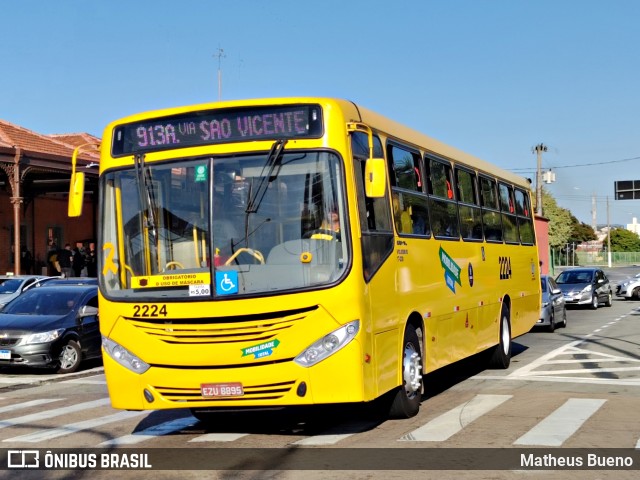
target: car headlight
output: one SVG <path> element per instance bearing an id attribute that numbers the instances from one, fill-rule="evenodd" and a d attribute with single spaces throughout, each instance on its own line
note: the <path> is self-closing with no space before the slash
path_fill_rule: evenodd
<path id="1" fill-rule="evenodd" d="M 542 308 L 548 307 L 547 306 L 551 303 L 547 302 L 542 302 Z"/>
<path id="2" fill-rule="evenodd" d="M 307 367 L 317 364 L 341 349 L 351 341 L 355 337 L 359 330 L 359 321 L 357 320 L 348 323 L 320 339 L 308 347 L 293 360 L 299 365 Z"/>
<path id="3" fill-rule="evenodd" d="M 582 291 L 582 293 L 588 293 L 592 291 L 592 287 L 591 285 L 587 285 Z"/>
<path id="4" fill-rule="evenodd" d="M 133 354 L 117 343 L 107 337 L 102 336 L 102 345 L 105 351 L 111 358 L 121 365 L 135 373 L 141 374 L 147 371 L 151 366 Z"/>
<path id="5" fill-rule="evenodd" d="M 61 336 L 65 329 L 56 329 L 50 331 L 30 334 L 24 337 L 21 343 L 23 345 L 37 344 L 44 343 L 49 343 L 57 339 Z"/>

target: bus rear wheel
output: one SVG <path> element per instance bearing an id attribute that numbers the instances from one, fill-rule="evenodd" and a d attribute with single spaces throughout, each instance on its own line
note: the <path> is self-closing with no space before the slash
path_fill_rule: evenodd
<path id="1" fill-rule="evenodd" d="M 498 369 L 505 369 L 509 367 L 512 350 L 510 322 L 510 310 L 508 305 L 503 304 L 500 317 L 500 328 L 499 343 L 494 348 L 489 361 L 489 368 Z"/>
<path id="2" fill-rule="evenodd" d="M 403 384 L 395 391 L 389 411 L 390 418 L 409 418 L 414 416 L 418 413 L 420 405 L 422 393 L 422 362 L 420 342 L 416 329 L 413 325 L 407 324 L 404 335 L 403 344 L 402 375 Z"/>

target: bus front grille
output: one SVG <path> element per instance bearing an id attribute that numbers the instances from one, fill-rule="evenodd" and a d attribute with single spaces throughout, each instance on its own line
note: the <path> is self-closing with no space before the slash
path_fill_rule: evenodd
<path id="1" fill-rule="evenodd" d="M 201 387 L 181 388 L 158 386 L 154 386 L 154 389 L 161 395 L 164 400 L 183 403 L 204 402 L 218 402 L 222 404 L 230 402 L 264 400 L 276 400 L 281 398 L 293 389 L 295 381 L 286 381 L 272 384 L 256 385 L 243 385 L 244 395 L 238 396 L 207 398 L 203 397 L 201 391 Z"/>
<path id="2" fill-rule="evenodd" d="M 316 310 L 318 306 L 260 314 L 220 317 L 187 318 L 181 319 L 144 319 L 132 317 L 125 317 L 132 325 L 147 334 L 167 343 L 190 344 L 221 344 L 255 342 L 267 341 L 305 319 Z"/>

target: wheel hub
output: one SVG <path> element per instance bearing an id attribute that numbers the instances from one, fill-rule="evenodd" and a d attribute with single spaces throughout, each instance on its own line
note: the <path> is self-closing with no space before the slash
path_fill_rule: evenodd
<path id="1" fill-rule="evenodd" d="M 421 373 L 422 368 L 420 355 L 412 344 L 407 344 L 404 351 L 403 370 L 404 387 L 408 397 L 410 398 L 418 393 L 420 389 L 422 376 Z"/>

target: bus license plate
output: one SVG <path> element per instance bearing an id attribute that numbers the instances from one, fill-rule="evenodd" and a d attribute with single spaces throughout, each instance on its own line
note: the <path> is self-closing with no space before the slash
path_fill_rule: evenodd
<path id="1" fill-rule="evenodd" d="M 201 391 L 202 397 L 207 398 L 226 397 L 243 396 L 244 394 L 242 383 L 236 382 L 232 382 L 230 383 L 223 383 L 201 384 Z"/>
<path id="2" fill-rule="evenodd" d="M 11 351 L 9 350 L 0 350 L 0 360 L 10 360 L 11 358 Z"/>

